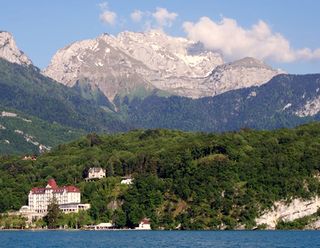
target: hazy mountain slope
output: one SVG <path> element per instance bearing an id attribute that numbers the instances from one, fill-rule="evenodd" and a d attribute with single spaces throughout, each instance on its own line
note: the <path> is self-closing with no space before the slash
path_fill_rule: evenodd
<path id="1" fill-rule="evenodd" d="M 256 86 L 248 88 L 230 91 L 214 97 L 208 97 L 195 100 L 174 96 L 166 98 L 162 98 L 155 96 L 150 96 L 143 100 L 137 99 L 127 103 L 130 122 L 139 127 L 152 128 L 158 127 L 202 131 L 219 131 L 236 130 L 240 128 L 247 127 L 258 129 L 271 129 L 281 127 L 291 127 L 309 121 L 319 119 L 320 104 L 315 110 L 315 105 L 310 104 L 310 101 L 319 98 L 320 78 L 320 74 L 314 75 L 280 75 L 275 77 L 270 81 L 260 87 Z M 313 108 L 313 116 L 300 117 L 298 112 L 302 109 L 309 108 Z"/>
<path id="2" fill-rule="evenodd" d="M 24 114 L 18 111 L 5 109 L 0 106 L 0 154 L 35 154 L 47 151 L 59 144 L 73 140 L 84 134 L 84 131 L 64 127 L 56 123 L 51 124 L 38 118 Z"/>
<path id="3" fill-rule="evenodd" d="M 66 126 L 83 129 L 90 131 L 117 131 L 126 130 L 127 126 L 117 119 L 115 115 L 107 112 L 98 107 L 95 101 L 85 99 L 75 90 L 60 84 L 40 74 L 37 68 L 32 66 L 26 67 L 16 64 L 12 64 L 0 58 L 0 105 L 4 107 L 13 108 L 28 114 L 36 116 L 46 121 L 59 123 Z"/>

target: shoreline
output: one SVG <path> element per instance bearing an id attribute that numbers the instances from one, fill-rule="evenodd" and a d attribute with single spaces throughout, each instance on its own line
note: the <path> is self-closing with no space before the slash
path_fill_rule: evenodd
<path id="1" fill-rule="evenodd" d="M 261 229 L 257 230 L 249 229 L 235 230 L 237 229 L 231 230 L 159 230 L 153 230 L 133 229 L 82 229 L 35 229 L 29 228 L 31 229 L 0 229 L 0 232 L 6 232 L 11 231 L 9 232 L 20 231 L 30 231 L 34 232 L 51 231 L 55 231 L 53 232 L 60 231 L 68 232 L 89 231 L 99 231 L 97 232 L 104 231 L 110 232 L 115 231 L 153 231 L 170 232 L 174 231 L 181 232 L 262 232 L 260 231 L 267 232 L 272 232 L 293 231 L 302 231 L 300 232 L 307 231 L 320 231 L 317 229 Z"/>

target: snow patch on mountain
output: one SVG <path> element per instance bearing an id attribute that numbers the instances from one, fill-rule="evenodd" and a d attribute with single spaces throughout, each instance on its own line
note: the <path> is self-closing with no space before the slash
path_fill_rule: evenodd
<path id="1" fill-rule="evenodd" d="M 31 60 L 20 50 L 19 50 L 13 37 L 11 33 L 3 31 L 0 31 L 0 58 L 2 58 L 12 63 L 16 63 L 21 65 L 25 65 L 27 66 L 32 64 Z"/>
<path id="2" fill-rule="evenodd" d="M 285 105 L 282 110 L 283 111 L 291 107 L 292 105 L 293 104 L 289 103 Z"/>
<path id="3" fill-rule="evenodd" d="M 250 92 L 250 93 L 247 97 L 247 99 L 249 99 L 253 97 L 256 97 L 257 95 L 256 91 L 254 91 Z"/>

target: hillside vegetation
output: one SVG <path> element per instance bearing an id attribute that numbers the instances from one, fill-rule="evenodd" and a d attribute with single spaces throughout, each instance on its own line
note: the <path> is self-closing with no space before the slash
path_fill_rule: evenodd
<path id="1" fill-rule="evenodd" d="M 50 123 L 58 123 L 61 125 L 78 129 L 83 129 L 87 131 L 102 131 L 111 132 L 128 130 L 128 126 L 118 119 L 118 118 L 111 110 L 107 112 L 100 108 L 92 98 L 85 99 L 77 89 L 70 88 L 42 75 L 37 68 L 32 66 L 26 67 L 10 63 L 0 58 L 0 107 L 15 109 L 29 115 L 32 115 Z"/>
<path id="2" fill-rule="evenodd" d="M 167 97 L 161 97 L 154 95 L 149 96 L 143 99 L 136 98 L 131 101 L 124 100 L 122 104 L 127 106 L 127 111 L 128 121 L 137 128 L 165 128 L 192 131 L 217 132 L 232 131 L 244 128 L 262 129 L 291 128 L 315 120 L 320 120 L 320 115 L 316 111 L 314 115 L 300 117 L 296 113 L 319 97 L 320 79 L 320 74 L 311 74 L 309 75 L 279 75 L 274 77 L 267 83 L 259 87 L 257 86 L 229 91 L 214 97 L 206 97 L 198 99 L 192 99 L 184 97 L 175 96 Z M 308 108 L 318 109 L 316 102 Z"/>
<path id="3" fill-rule="evenodd" d="M 0 109 L 10 109 L 15 112 L 19 112 L 27 116 L 39 119 L 45 124 L 50 135 L 46 136 L 44 131 L 36 138 L 43 140 L 47 139 L 46 143 L 53 145 L 58 144 L 56 137 L 62 137 L 60 144 L 64 142 L 68 142 L 79 136 L 66 134 L 65 130 L 73 130 L 77 133 L 89 132 L 106 133 L 113 133 L 127 131 L 136 128 L 165 128 L 189 131 L 220 132 L 238 130 L 242 128 L 265 129 L 272 129 L 286 127 L 294 127 L 310 121 L 320 120 L 320 116 L 317 112 L 317 102 L 320 85 L 320 74 L 306 75 L 278 75 L 264 85 L 229 91 L 214 97 L 209 97 L 194 99 L 176 96 L 170 96 L 165 92 L 154 90 L 147 92 L 140 88 L 128 95 L 124 94 L 116 95 L 113 103 L 95 86 L 90 85 L 87 80 L 80 80 L 71 88 L 63 85 L 41 74 L 38 68 L 31 66 L 22 66 L 0 59 Z M 6 134 L 0 128 L 1 143 L 6 142 L 6 137 L 11 136 L 11 147 L 3 145 L 0 154 L 5 154 L 9 152 L 20 153 L 35 153 L 35 147 L 30 144 L 22 144 L 21 138 L 14 134 Z M 16 123 L 15 128 L 21 130 L 27 127 L 26 123 Z M 308 112 L 310 116 L 298 114 Z M 4 123 L 0 119 L 0 126 Z"/>
<path id="4" fill-rule="evenodd" d="M 320 123 L 313 123 L 293 129 L 282 129 L 274 131 L 254 131 L 246 129 L 240 131 L 221 134 L 192 133 L 157 129 L 143 131 L 137 130 L 121 134 L 99 136 L 95 134 L 90 134 L 74 142 L 58 146 L 51 152 L 38 157 L 37 161 L 23 161 L 18 157 L 2 157 L 0 161 L 0 212 L 18 208 L 27 203 L 27 194 L 32 186 L 44 186 L 48 178 L 54 177 L 60 185 L 75 184 L 81 188 L 83 201 L 91 203 L 90 215 L 96 222 L 114 220 L 118 226 L 134 226 L 144 217 L 150 218 L 154 227 L 171 229 L 179 226 L 183 229 L 204 229 L 235 228 L 243 225 L 248 229 L 255 225 L 255 219 L 261 211 L 272 206 L 273 202 L 282 199 L 289 200 L 296 197 L 307 198 L 320 193 L 318 175 L 320 167 Z M 106 168 L 108 177 L 96 182 L 84 182 L 84 171 L 93 166 L 100 166 Z M 120 185 L 120 177 L 130 175 L 135 178 L 133 186 Z"/>
<path id="5" fill-rule="evenodd" d="M 50 123 L 33 116 L 27 115 L 15 110 L 9 109 L 4 109 L 0 107 L 0 154 L 38 154 L 41 150 L 39 146 L 43 145 L 47 148 L 54 147 L 61 143 L 70 142 L 70 140 L 74 140 L 80 137 L 84 134 L 84 130 L 69 128 L 56 123 Z M 2 116 L 3 111 L 17 116 Z"/>

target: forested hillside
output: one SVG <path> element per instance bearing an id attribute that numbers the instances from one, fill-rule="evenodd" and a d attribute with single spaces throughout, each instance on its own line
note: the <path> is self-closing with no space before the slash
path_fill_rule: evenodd
<path id="1" fill-rule="evenodd" d="M 4 108 L 0 107 L 0 151 L 1 155 L 8 154 L 12 155 L 17 154 L 38 154 L 62 143 L 69 142 L 78 138 L 85 133 L 84 130 L 81 130 L 63 126 L 57 123 L 51 123 L 40 119 L 30 115 L 27 115 L 16 110 Z"/>
<path id="2" fill-rule="evenodd" d="M 0 58 L 0 106 L 17 110 L 29 115 L 32 115 L 51 123 L 55 122 L 61 125 L 74 128 L 81 129 L 88 131 L 103 131 L 110 132 L 127 130 L 128 126 L 121 121 L 111 110 L 108 112 L 100 108 L 94 100 L 83 98 L 79 91 L 65 86 L 58 83 L 53 80 L 43 76 L 37 68 L 32 66 L 26 67 L 16 64 L 12 64 Z"/>
<path id="3" fill-rule="evenodd" d="M 139 128 L 166 128 L 190 131 L 221 132 L 238 130 L 242 128 L 267 129 L 273 129 L 285 127 L 294 127 L 300 124 L 320 119 L 318 102 L 320 85 L 320 74 L 308 75 L 280 75 L 276 76 L 267 83 L 259 87 L 256 86 L 252 87 L 229 91 L 214 97 L 208 97 L 197 99 L 191 99 L 183 97 L 173 96 L 167 98 L 155 96 L 149 96 L 144 99 L 135 99 L 132 101 L 123 100 L 123 104 L 127 106 L 128 119 L 131 124 Z M 305 111 L 305 115 L 297 114 L 302 111 Z"/>
<path id="4" fill-rule="evenodd" d="M 242 128 L 265 129 L 272 129 L 286 127 L 294 127 L 301 124 L 320 119 L 318 102 L 320 91 L 320 75 L 278 75 L 269 82 L 259 87 L 245 88 L 231 91 L 212 97 L 193 99 L 177 96 L 165 96 L 163 92 L 155 91 L 146 94 L 142 91 L 128 96 L 122 95 L 115 96 L 114 102 L 110 102 L 100 89 L 84 81 L 79 81 L 71 88 L 58 83 L 53 80 L 42 75 L 36 67 L 13 64 L 0 58 L 0 109 L 8 109 L 43 121 L 50 135 L 46 136 L 43 131 L 37 139 L 42 140 L 49 139 L 44 143 L 54 145 L 59 143 L 55 137 L 61 137 L 61 143 L 72 140 L 76 135 L 70 135 L 65 131 L 71 129 L 78 133 L 86 132 L 111 133 L 126 131 L 136 128 L 164 128 L 188 131 L 219 132 L 238 130 Z M 37 149 L 29 144 L 21 145 L 21 138 L 12 132 L 19 130 L 26 129 L 27 123 L 16 123 L 15 128 L 10 134 L 0 129 L 0 142 L 4 148 L 0 150 L 0 154 L 13 153 L 34 153 Z M 6 146 L 8 137 L 12 137 L 11 147 Z M 1 119 L 0 121 L 1 126 L 5 124 Z M 58 126 L 63 130 L 57 130 Z M 62 132 L 66 134 L 62 137 Z"/>
<path id="5" fill-rule="evenodd" d="M 92 207 L 89 213 L 92 219 L 97 222 L 114 220 L 118 226 L 134 226 L 144 217 L 150 218 L 155 228 L 207 229 L 234 228 L 244 225 L 247 229 L 255 226 L 255 218 L 265 209 L 272 206 L 273 202 L 282 199 L 289 200 L 296 197 L 307 198 L 320 193 L 320 184 L 317 176 L 320 168 L 320 123 L 313 123 L 293 129 L 282 129 L 274 131 L 255 131 L 248 129 L 220 134 L 191 133 L 158 129 L 142 131 L 138 130 L 123 134 L 103 135 L 90 134 L 74 142 L 56 147 L 52 152 L 42 155 L 35 161 L 24 161 L 19 157 L 1 157 L 0 165 L 0 212 L 18 208 L 27 203 L 27 194 L 32 186 L 44 186 L 48 178 L 55 178 L 59 185 L 76 184 L 81 188 L 83 201 L 91 203 Z M 84 170 L 94 166 L 106 168 L 108 177 L 97 182 L 84 182 Z M 130 175 L 134 178 L 134 185 L 120 185 L 120 177 Z"/>

